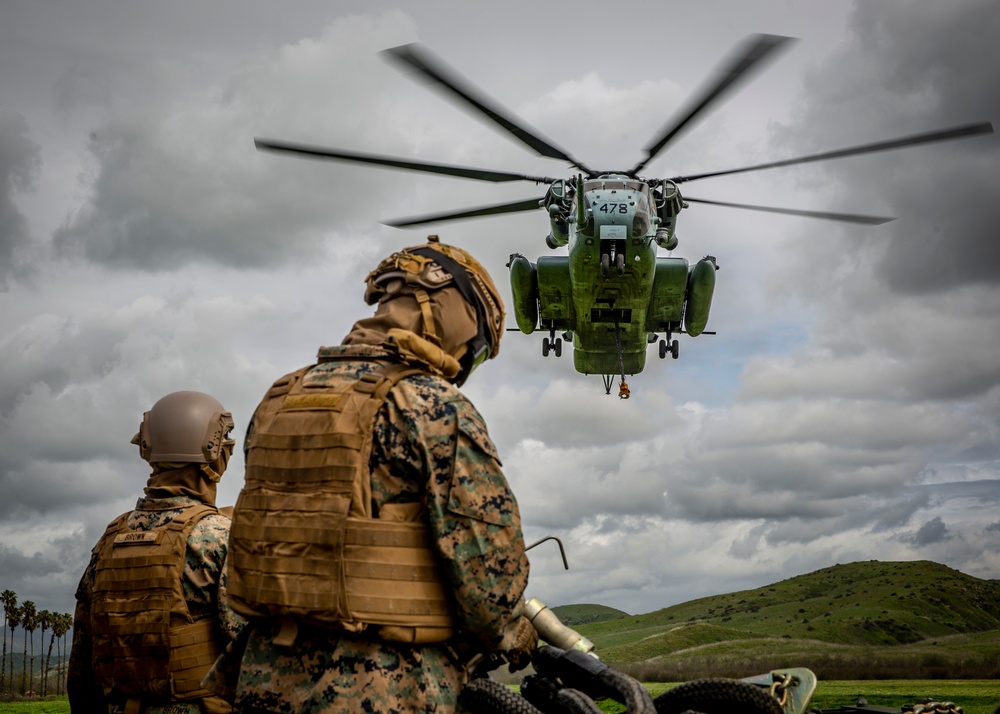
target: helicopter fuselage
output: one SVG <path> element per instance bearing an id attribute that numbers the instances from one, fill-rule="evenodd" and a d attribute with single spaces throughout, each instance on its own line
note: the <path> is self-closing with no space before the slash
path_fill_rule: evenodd
<path id="1" fill-rule="evenodd" d="M 549 331 L 554 340 L 556 331 L 574 342 L 574 367 L 583 374 L 637 374 L 644 369 L 647 345 L 656 341 L 656 333 L 664 333 L 667 340 L 684 325 L 690 335 L 700 334 L 707 320 L 714 283 L 714 260 L 709 270 L 700 263 L 690 268 L 686 259 L 657 256 L 658 245 L 672 240 L 674 207 L 645 182 L 620 174 L 606 174 L 578 183 L 575 192 L 567 181 L 559 183 L 546 199 L 553 231 L 546 240 L 550 247 L 567 246 L 567 256 L 544 256 L 534 265 L 521 256 L 512 256 L 510 267 L 515 316 L 519 329 L 529 335 L 536 328 Z M 690 300 L 696 272 L 702 285 L 694 301 Z"/>

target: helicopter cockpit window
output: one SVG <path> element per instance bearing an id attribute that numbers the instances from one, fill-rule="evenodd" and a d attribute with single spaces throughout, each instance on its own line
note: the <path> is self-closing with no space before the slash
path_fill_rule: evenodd
<path id="1" fill-rule="evenodd" d="M 647 194 L 641 191 L 636 198 L 636 207 L 633 215 L 632 232 L 632 237 L 643 237 L 649 232 L 650 224 L 650 208 Z"/>
<path id="2" fill-rule="evenodd" d="M 621 190 L 625 188 L 625 182 L 621 181 L 603 181 L 604 188 L 608 190 Z"/>

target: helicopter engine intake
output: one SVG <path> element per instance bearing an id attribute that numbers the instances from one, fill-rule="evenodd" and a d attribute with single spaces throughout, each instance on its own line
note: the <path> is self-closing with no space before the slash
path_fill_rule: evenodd
<path id="1" fill-rule="evenodd" d="M 659 223 L 654 240 L 661 247 L 669 251 L 674 250 L 679 243 L 675 233 L 676 219 L 680 211 L 687 206 L 683 201 L 677 186 L 673 181 L 663 180 L 661 186 L 655 189 L 652 194 Z"/>
<path id="2" fill-rule="evenodd" d="M 568 218 L 573 210 L 575 190 L 571 182 L 558 180 L 550 184 L 543 202 L 544 206 L 549 214 L 550 220 L 550 232 L 546 239 L 546 245 L 551 249 L 564 246 L 569 242 L 569 223 Z"/>
<path id="3" fill-rule="evenodd" d="M 654 192 L 658 215 L 664 220 L 668 218 L 676 217 L 682 209 L 686 207 L 681 196 L 678 186 L 673 181 L 665 179 L 659 189 Z"/>

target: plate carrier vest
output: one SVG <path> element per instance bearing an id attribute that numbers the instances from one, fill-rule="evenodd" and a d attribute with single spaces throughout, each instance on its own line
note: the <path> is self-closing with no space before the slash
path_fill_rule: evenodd
<path id="1" fill-rule="evenodd" d="M 109 698 L 124 697 L 127 701 L 126 712 L 140 711 L 142 700 L 181 701 L 206 698 L 207 711 L 229 711 L 222 701 L 200 686 L 201 681 L 222 651 L 216 618 L 213 614 L 195 619 L 189 611 L 182 584 L 188 537 L 201 517 L 219 512 L 214 506 L 192 505 L 167 524 L 147 531 L 128 529 L 128 512 L 111 523 L 94 549 L 98 556 L 91 604 L 93 669 L 95 680 Z"/>
<path id="2" fill-rule="evenodd" d="M 375 420 L 392 387 L 405 376 L 426 372 L 406 364 L 390 363 L 353 380 L 330 387 L 323 372 L 311 373 L 312 365 L 282 378 L 273 385 L 254 414 L 246 461 L 246 482 L 236 504 L 230 538 L 228 585 L 233 609 L 249 617 L 277 618 L 284 623 L 275 643 L 291 644 L 299 622 L 357 632 L 374 625 L 381 639 L 414 643 L 444 642 L 456 632 L 450 588 L 443 582 L 422 507 L 384 508 L 379 518 L 372 518 L 370 458 Z M 337 359 L 320 353 L 320 362 Z"/>

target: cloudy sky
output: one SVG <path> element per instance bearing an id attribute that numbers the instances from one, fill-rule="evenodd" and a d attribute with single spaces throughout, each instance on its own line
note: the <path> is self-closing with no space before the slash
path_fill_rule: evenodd
<path id="1" fill-rule="evenodd" d="M 135 2 L 6 0 L 0 7 L 0 585 L 50 610 L 71 611 L 74 586 L 105 523 L 134 504 L 149 472 L 129 442 L 144 412 L 163 394 L 184 388 L 211 392 L 233 412 L 240 431 L 272 380 L 311 361 L 318 345 L 338 343 L 365 307 L 362 279 L 384 254 L 421 241 L 429 231 L 386 228 L 383 219 L 540 196 L 534 185 L 498 185 L 288 158 L 254 151 L 255 136 L 527 173 L 570 175 L 561 163 L 535 155 L 377 56 L 385 48 L 420 41 L 535 129 L 592 166 L 632 166 L 646 143 L 745 36 L 763 31 L 799 40 L 646 168 L 648 176 L 665 176 L 736 167 L 1000 118 L 1000 6 L 992 0 L 639 2 L 622 9 L 595 2 L 262 2 Z M 691 183 L 690 195 L 727 201 L 893 216 L 891 224 L 867 227 L 694 204 L 680 216 L 678 257 L 716 256 L 721 267 L 708 336 L 682 340 L 680 361 L 659 361 L 653 349 L 626 402 L 605 394 L 599 379 L 575 374 L 569 356 L 541 358 L 539 336 L 507 335 L 499 358 L 476 372 L 464 390 L 485 416 L 519 501 L 529 543 L 556 534 L 567 547 L 568 573 L 551 542 L 532 550 L 529 594 L 552 604 L 595 601 L 638 614 L 700 596 L 766 584 L 840 562 L 930 559 L 982 578 L 1000 578 L 1000 200 L 1000 138 L 987 136 L 893 152 Z M 547 222 L 540 212 L 429 227 L 482 259 L 509 295 L 504 265 L 510 252 L 544 256 Z M 220 504 L 233 503 L 241 485 L 243 460 L 237 458 L 220 485 Z"/>

